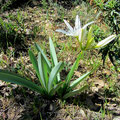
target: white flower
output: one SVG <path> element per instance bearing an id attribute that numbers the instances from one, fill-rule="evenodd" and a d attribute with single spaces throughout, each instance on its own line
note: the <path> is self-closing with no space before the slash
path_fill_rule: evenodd
<path id="1" fill-rule="evenodd" d="M 102 47 L 106 45 L 111 42 L 111 41 L 115 39 L 116 35 L 112 35 L 108 37 L 98 43 L 95 47 L 96 48 Z"/>
<path id="2" fill-rule="evenodd" d="M 115 39 L 116 35 L 112 35 L 99 42 L 97 45 L 94 45 L 94 40 L 93 31 L 93 27 L 91 26 L 89 30 L 90 31 L 85 31 L 87 30 L 83 31 L 84 29 L 82 31 L 82 34 L 79 34 L 79 41 L 81 50 L 88 50 L 96 48 L 99 48 L 104 46 L 111 42 L 111 41 Z"/>
<path id="3" fill-rule="evenodd" d="M 64 21 L 67 26 L 68 30 L 69 31 L 61 30 L 63 29 L 58 29 L 55 31 L 60 32 L 69 36 L 79 36 L 79 38 L 81 33 L 82 35 L 82 29 L 88 28 L 87 27 L 87 26 L 95 22 L 93 21 L 88 23 L 82 27 L 81 28 L 81 24 L 79 16 L 77 14 L 75 22 L 75 26 L 73 29 L 71 26 L 65 19 Z"/>

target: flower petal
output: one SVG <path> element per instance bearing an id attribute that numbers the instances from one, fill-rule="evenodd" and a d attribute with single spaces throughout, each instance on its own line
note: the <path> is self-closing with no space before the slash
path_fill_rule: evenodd
<path id="1" fill-rule="evenodd" d="M 83 30 L 84 29 L 89 25 L 94 23 L 94 21 L 90 22 L 83 26 Z"/>
<path id="2" fill-rule="evenodd" d="M 69 36 L 74 36 L 74 33 L 70 31 L 67 32 L 61 29 L 57 29 L 56 32 L 60 32 Z"/>
<path id="3" fill-rule="evenodd" d="M 70 31 L 73 32 L 73 29 L 69 23 L 65 20 L 64 21 Z"/>
<path id="4" fill-rule="evenodd" d="M 102 47 L 108 44 L 109 43 L 113 40 L 115 40 L 113 39 L 117 36 L 116 35 L 112 35 L 103 40 L 98 43 L 95 47 L 96 48 Z"/>
<path id="5" fill-rule="evenodd" d="M 57 29 L 56 32 L 60 32 L 67 35 L 69 33 L 61 29 Z"/>
<path id="6" fill-rule="evenodd" d="M 75 22 L 75 26 L 74 30 L 80 29 L 81 27 L 80 19 L 78 15 L 77 14 Z"/>
<path id="7" fill-rule="evenodd" d="M 78 30 L 74 30 L 73 35 L 74 36 L 79 36 L 79 35 L 81 31 L 81 29 L 76 29 Z"/>

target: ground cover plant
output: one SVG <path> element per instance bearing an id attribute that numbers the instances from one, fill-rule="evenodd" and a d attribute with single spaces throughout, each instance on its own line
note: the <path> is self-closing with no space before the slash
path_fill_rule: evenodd
<path id="1" fill-rule="evenodd" d="M 2 19 L 4 18 L 0 17 L 0 31 L 1 29 L 0 38 L 0 44 L 1 50 L 7 51 L 8 47 L 14 47 L 16 50 L 15 54 L 18 50 L 19 52 L 19 49 L 25 49 L 26 45 L 25 36 L 25 30 L 22 16 L 20 12 L 18 10 L 17 15 L 15 19 L 13 15 L 10 15 L 6 16 L 7 20 L 6 21 Z M 11 19 L 13 19 L 17 22 L 16 23 L 12 22 Z M 16 48 L 16 44 L 20 44 L 17 46 Z"/>
<path id="2" fill-rule="evenodd" d="M 0 69 L 4 69 L 6 70 L 1 72 L 10 71 L 6 73 L 14 77 L 16 76 L 21 79 L 25 82 L 28 81 L 34 86 L 31 90 L 21 86 L 7 82 L 0 81 L 0 119 L 28 119 L 32 120 L 36 119 L 40 120 L 43 119 L 51 119 L 55 120 L 62 119 L 74 119 L 84 119 L 88 120 L 97 119 L 105 119 L 110 120 L 115 119 L 119 119 L 120 88 L 119 87 L 119 71 L 116 71 L 114 66 L 110 62 L 108 57 L 106 57 L 106 63 L 104 67 L 102 65 L 101 54 L 98 54 L 99 49 L 95 49 L 96 44 L 106 45 L 106 42 L 111 39 L 110 44 L 115 41 L 115 33 L 111 32 L 112 26 L 107 25 L 104 20 L 106 20 L 103 16 L 99 14 L 98 6 L 96 8 L 94 3 L 91 7 L 88 1 L 83 2 L 79 1 L 70 1 L 68 6 L 66 1 L 55 1 L 51 2 L 51 0 L 49 2 L 44 0 L 42 1 L 33 1 L 29 0 L 32 5 L 27 4 L 23 7 L 19 8 L 15 8 L 0 14 L 1 17 L 4 22 L 11 20 L 7 23 L 17 24 L 19 28 L 23 24 L 24 32 L 24 39 L 26 42 L 27 47 L 26 48 L 27 52 L 22 51 L 18 51 L 19 56 L 15 56 L 14 53 L 16 49 L 14 47 L 18 47 L 18 43 L 14 46 L 9 45 L 6 51 L 1 50 L 0 59 Z M 62 62 L 58 62 L 59 65 L 64 64 L 61 71 L 53 81 L 51 89 L 54 88 L 57 83 L 59 89 L 54 93 L 49 96 L 45 87 L 49 85 L 46 82 L 50 76 L 50 72 L 51 70 L 42 68 L 46 68 L 49 63 L 52 69 L 57 65 L 55 58 L 58 61 L 64 61 Z M 77 28 L 82 28 L 78 30 L 80 30 L 82 34 L 81 36 L 66 36 L 65 33 L 75 33 L 77 30 Z M 71 93 L 74 91 L 79 90 L 85 86 L 88 88 L 83 91 L 73 95 Z M 84 26 L 91 22 L 91 21 L 95 21 L 86 27 L 86 35 L 83 31 Z M 15 16 L 19 16 L 20 15 L 22 19 L 17 23 Z M 67 100 L 64 95 L 70 91 L 70 96 Z M 75 82 L 78 82 L 74 89 L 69 89 Z M 38 63 L 38 59 L 44 62 L 39 62 L 38 70 L 34 63 Z M 44 89 L 45 96 L 40 94 L 41 89 L 40 88 Z M 72 26 L 73 30 L 69 32 L 69 28 L 65 24 Z M 57 30 L 64 30 L 65 34 L 55 31 Z M 69 84 L 65 85 L 65 81 L 69 78 Z M 86 79 L 81 79 L 81 77 L 88 76 Z M 78 25 L 73 26 L 76 20 Z M 50 35 L 52 39 L 52 44 L 49 39 Z M 40 68 L 41 63 L 44 67 Z M 98 63 L 99 67 L 95 70 Z M 45 60 L 50 62 L 46 64 Z M 43 76 L 41 81 L 40 75 Z M 48 73 L 44 75 L 45 71 Z M 45 82 L 45 86 L 44 85 L 42 82 Z M 105 42 L 99 42 L 103 40 Z M 13 72 L 16 74 L 11 74 Z M 59 80 L 62 82 L 57 82 Z M 35 90 L 38 92 L 33 92 Z M 39 73 L 39 69 L 41 69 Z M 43 69 L 43 73 L 41 71 Z M 85 37 L 84 39 L 83 34 Z M 47 99 L 50 98 L 51 100 Z"/>
<path id="3" fill-rule="evenodd" d="M 103 20 L 105 21 L 105 23 L 109 25 L 110 27 L 111 25 L 110 29 L 111 33 L 114 33 L 118 35 L 120 34 L 119 32 L 120 30 L 119 24 L 120 24 L 119 18 L 120 18 L 119 10 L 120 11 L 119 7 L 120 5 L 120 1 L 116 0 L 101 1 L 101 0 L 100 1 L 94 0 L 95 5 L 99 7 L 97 8 L 100 9 L 101 13 L 102 13 L 104 18 L 107 18 Z M 105 62 L 106 56 L 108 55 L 111 61 L 116 68 L 116 70 L 119 70 L 119 51 L 118 53 L 119 49 L 119 37 L 117 37 L 115 41 L 108 45 L 104 48 L 100 50 L 100 53 L 102 53 L 103 65 Z"/>

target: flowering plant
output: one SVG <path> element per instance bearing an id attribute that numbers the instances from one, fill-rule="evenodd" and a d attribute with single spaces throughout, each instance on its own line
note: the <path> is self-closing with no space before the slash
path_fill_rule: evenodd
<path id="1" fill-rule="evenodd" d="M 75 21 L 75 26 L 76 27 L 72 28 L 69 23 L 65 20 L 64 21 L 68 28 L 68 31 L 62 30 L 63 29 L 58 29 L 55 31 L 60 32 L 69 36 L 72 36 L 77 37 L 78 40 L 80 45 L 81 50 L 85 50 L 83 51 L 90 49 L 103 47 L 104 46 L 111 42 L 111 41 L 115 39 L 116 35 L 112 35 L 101 41 L 96 45 L 92 46 L 93 42 L 94 42 L 93 31 L 93 27 L 90 27 L 89 31 L 86 30 L 87 27 L 92 24 L 96 22 L 93 21 L 88 23 L 82 27 L 81 28 L 81 24 L 79 16 L 77 14 Z"/>

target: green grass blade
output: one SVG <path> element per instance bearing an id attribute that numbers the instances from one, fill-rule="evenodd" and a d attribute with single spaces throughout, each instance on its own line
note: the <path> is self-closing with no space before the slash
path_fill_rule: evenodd
<path id="1" fill-rule="evenodd" d="M 15 83 L 13 84 L 21 85 L 28 88 L 41 94 L 43 94 L 43 89 L 41 87 L 30 81 L 14 73 L 3 70 L 0 70 L 0 80 L 2 80 L 6 82 Z"/>
<path id="2" fill-rule="evenodd" d="M 56 53 L 54 46 L 54 45 L 51 38 L 49 37 L 50 50 L 50 52 L 54 66 L 56 66 L 58 63 L 58 61 Z M 60 74 L 58 72 L 57 76 L 57 80 L 59 83 L 60 79 Z"/>
<path id="3" fill-rule="evenodd" d="M 49 80 L 48 83 L 48 90 L 50 93 L 51 88 L 53 84 L 52 84 L 58 72 L 60 72 L 60 69 L 61 71 L 64 66 L 65 65 L 61 62 L 59 62 L 52 70 L 50 74 Z"/>
<path id="4" fill-rule="evenodd" d="M 40 78 L 38 67 L 37 59 L 36 58 L 31 50 L 29 50 L 29 54 L 30 60 L 32 63 L 33 67 L 35 70 L 37 74 L 38 78 Z"/>
<path id="5" fill-rule="evenodd" d="M 84 86 L 79 89 L 74 90 L 68 93 L 63 96 L 63 99 L 67 99 L 67 98 L 78 94 L 88 88 L 88 85 L 86 85 Z"/>
<path id="6" fill-rule="evenodd" d="M 43 68 L 43 63 L 40 51 L 38 54 L 38 64 L 39 72 L 41 80 L 40 81 L 44 89 L 45 88 L 46 89 L 45 81 L 44 76 L 44 75 L 43 71 L 44 73 Z"/>
<path id="7" fill-rule="evenodd" d="M 77 59 L 73 65 L 71 69 L 66 78 L 66 84 L 69 84 L 72 77 L 74 73 L 75 69 L 77 69 L 79 64 L 80 59 L 82 56 L 83 52 L 82 52 L 78 55 Z"/>
<path id="8" fill-rule="evenodd" d="M 51 68 L 51 64 L 46 56 L 43 51 L 37 43 L 35 43 L 35 46 L 38 52 L 40 52 L 43 56 L 48 67 L 48 71 L 50 74 Z"/>

